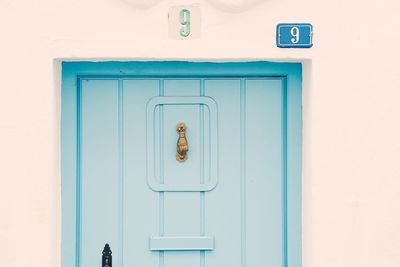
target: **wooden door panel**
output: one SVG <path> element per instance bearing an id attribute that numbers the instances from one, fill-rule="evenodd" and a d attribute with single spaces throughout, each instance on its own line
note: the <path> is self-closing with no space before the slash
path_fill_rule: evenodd
<path id="1" fill-rule="evenodd" d="M 108 242 L 113 252 L 113 267 L 145 266 L 154 267 L 218 267 L 222 266 L 241 267 L 259 266 L 278 267 L 300 267 L 300 193 L 299 168 L 300 164 L 301 94 L 290 89 L 299 86 L 297 69 L 288 65 L 288 74 L 278 69 L 282 75 L 252 75 L 250 70 L 240 72 L 231 68 L 233 75 L 176 75 L 152 75 L 136 77 L 136 73 L 111 76 L 89 73 L 87 77 L 79 76 L 77 85 L 67 74 L 68 88 L 76 88 L 76 94 L 69 93 L 63 109 L 76 118 L 67 120 L 68 124 L 74 126 L 62 131 L 72 140 L 68 148 L 63 142 L 63 151 L 69 155 L 63 166 L 69 166 L 76 171 L 63 171 L 77 183 L 64 179 L 63 205 L 68 215 L 63 214 L 63 237 L 69 230 L 75 237 L 63 239 L 63 264 L 72 262 L 65 256 L 73 255 L 76 267 L 101 266 L 101 250 Z M 189 146 L 188 159 L 184 162 L 176 161 L 176 144 L 178 137 L 175 126 L 182 121 L 188 126 L 186 136 Z M 217 74 L 222 71 L 213 65 Z M 76 134 L 76 139 L 71 138 L 73 130 Z M 294 259 L 289 265 L 288 256 Z"/>

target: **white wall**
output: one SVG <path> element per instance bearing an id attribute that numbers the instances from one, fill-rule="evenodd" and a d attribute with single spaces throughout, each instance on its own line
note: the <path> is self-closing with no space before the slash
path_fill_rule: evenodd
<path id="1" fill-rule="evenodd" d="M 148 9 L 138 9 L 121 0 L 0 0 L 0 256 L 0 260 L 5 266 L 40 267 L 60 266 L 60 207 L 59 126 L 60 112 L 59 59 L 179 59 L 231 61 L 254 60 L 306 61 L 304 92 L 304 130 L 303 233 L 304 267 L 396 267 L 400 266 L 400 64 L 400 20 L 398 14 L 400 4 L 398 0 L 339 0 L 334 1 L 306 0 L 268 0 L 243 12 L 218 9 L 208 1 L 195 1 L 201 4 L 203 21 L 202 39 L 194 41 L 168 41 L 167 18 L 168 6 L 174 2 L 166 0 Z M 278 22 L 312 22 L 315 31 L 313 48 L 296 50 L 278 49 L 275 45 L 275 27 Z"/>

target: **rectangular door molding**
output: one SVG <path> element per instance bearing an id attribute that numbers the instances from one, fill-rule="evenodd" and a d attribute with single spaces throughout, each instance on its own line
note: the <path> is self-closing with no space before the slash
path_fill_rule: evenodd
<path id="1" fill-rule="evenodd" d="M 245 267 L 261 266 L 278 267 L 301 267 L 301 228 L 302 82 L 301 63 L 248 62 L 240 63 L 147 62 L 62 62 L 62 108 L 61 127 L 62 187 L 62 267 L 84 267 L 101 266 L 104 244 L 111 245 L 113 267 L 147 266 L 152 267 L 218 267 L 222 266 Z M 178 139 L 183 140 L 175 127 L 180 123 L 186 123 L 185 139 L 188 148 L 186 161 L 177 161 Z"/>
<path id="2" fill-rule="evenodd" d="M 218 166 L 218 144 L 217 140 L 218 136 L 218 127 L 217 104 L 212 98 L 203 96 L 195 97 L 184 96 L 178 97 L 153 97 L 147 104 L 146 120 L 147 126 L 147 179 L 150 187 L 156 191 L 211 191 L 217 184 L 218 178 L 218 174 L 217 170 Z M 209 152 L 205 158 L 197 157 L 202 161 L 208 160 L 208 164 L 201 164 L 201 172 L 207 175 L 202 182 L 199 178 L 195 181 L 189 177 L 180 179 L 166 178 L 169 174 L 165 174 L 165 171 L 161 174 L 164 178 L 162 182 L 160 176 L 157 172 L 156 161 L 157 155 L 160 155 L 161 147 L 155 148 L 156 140 L 163 136 L 157 136 L 156 129 L 156 118 L 155 113 L 161 105 L 164 109 L 163 116 L 168 116 L 167 112 L 179 112 L 176 114 L 171 114 L 172 118 L 180 115 L 179 113 L 186 113 L 189 107 L 198 111 L 201 107 L 203 111 L 203 119 L 201 127 L 199 127 L 200 135 L 208 136 L 209 144 L 202 144 L 202 149 L 208 148 Z M 172 132 L 174 139 L 176 134 L 173 127 L 169 127 L 167 133 L 164 128 L 163 131 L 158 131 L 160 135 L 166 136 Z M 180 173 L 183 165 L 176 162 L 169 165 L 174 166 L 173 175 L 177 172 Z M 209 116 L 204 119 L 205 108 Z M 209 133 L 204 133 L 204 128 L 208 129 Z M 159 163 L 164 165 L 169 163 L 163 162 Z M 183 112 L 181 109 L 182 107 L 186 109 Z M 185 174 L 192 176 L 190 172 Z M 194 143 L 190 141 L 190 146 Z M 161 160 L 166 160 L 163 156 Z M 203 169 L 208 165 L 208 169 Z M 168 181 L 176 180 L 172 183 Z M 193 118 L 197 118 L 195 115 Z"/>

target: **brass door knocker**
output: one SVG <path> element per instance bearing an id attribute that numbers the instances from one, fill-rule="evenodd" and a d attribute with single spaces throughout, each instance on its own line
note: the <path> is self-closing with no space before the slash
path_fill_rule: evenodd
<path id="1" fill-rule="evenodd" d="M 177 161 L 182 162 L 186 161 L 187 159 L 188 143 L 185 135 L 187 127 L 185 124 L 186 123 L 178 123 L 176 127 L 177 133 L 178 131 L 179 137 L 177 143 L 177 152 L 176 157 Z"/>

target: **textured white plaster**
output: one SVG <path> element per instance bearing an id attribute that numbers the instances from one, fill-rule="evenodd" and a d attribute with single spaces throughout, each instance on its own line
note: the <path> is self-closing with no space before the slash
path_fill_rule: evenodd
<path id="1" fill-rule="evenodd" d="M 247 10 L 248 8 L 253 7 L 260 3 L 268 1 L 266 0 L 207 0 L 208 2 L 216 7 L 221 9 L 221 10 L 238 12 Z"/>
<path id="2" fill-rule="evenodd" d="M 143 8 L 147 8 L 151 7 L 155 5 L 161 1 L 163 0 L 121 0 L 128 3 L 134 6 L 134 7 Z"/>
<path id="3" fill-rule="evenodd" d="M 262 2 L 264 2 L 267 0 L 207 0 L 210 4 L 222 10 L 227 11 L 235 11 L 233 12 L 243 11 Z M 164 0 L 122 0 L 136 7 L 141 8 L 148 8 L 153 6 L 159 3 Z M 186 1 L 182 1 L 185 3 L 189 3 L 191 2 Z M 177 4 L 180 2 L 176 2 Z"/>

